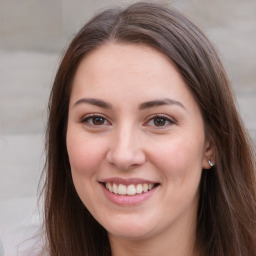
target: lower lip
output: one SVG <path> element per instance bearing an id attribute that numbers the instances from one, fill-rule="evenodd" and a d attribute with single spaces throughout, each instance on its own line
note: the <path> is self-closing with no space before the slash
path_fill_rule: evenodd
<path id="1" fill-rule="evenodd" d="M 111 192 L 107 189 L 105 187 L 103 184 L 101 184 L 105 195 L 110 201 L 116 204 L 124 206 L 130 206 L 137 205 L 142 203 L 148 199 L 155 193 L 158 186 L 152 189 L 147 192 L 142 193 L 130 196 L 128 195 L 121 195 L 115 194 Z"/>

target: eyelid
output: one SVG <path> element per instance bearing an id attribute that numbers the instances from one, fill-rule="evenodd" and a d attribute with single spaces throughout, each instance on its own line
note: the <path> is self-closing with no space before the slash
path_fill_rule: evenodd
<path id="1" fill-rule="evenodd" d="M 162 118 L 167 119 L 165 120 L 169 122 L 169 123 L 168 127 L 170 125 L 176 124 L 176 120 L 175 122 L 174 118 L 172 118 L 169 116 L 165 114 L 154 114 L 149 117 L 147 119 L 144 125 L 146 125 L 150 121 L 156 118 Z M 167 125 L 163 125 L 165 126 L 154 126 L 157 127 L 158 129 L 165 128 L 166 128 Z"/>
<path id="2" fill-rule="evenodd" d="M 91 113 L 93 114 L 89 114 L 85 115 L 82 117 L 80 122 L 83 123 L 87 123 L 88 125 L 97 127 L 97 125 L 90 124 L 88 121 L 90 118 L 98 117 L 103 118 L 108 124 L 106 125 L 111 125 L 111 123 L 108 119 L 108 118 L 101 114 L 95 113 Z M 107 124 L 102 124 L 104 125 L 98 125 L 99 127 Z"/>

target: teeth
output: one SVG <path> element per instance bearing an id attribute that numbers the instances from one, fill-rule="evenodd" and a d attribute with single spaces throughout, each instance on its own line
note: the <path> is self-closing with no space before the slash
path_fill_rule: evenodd
<path id="1" fill-rule="evenodd" d="M 127 194 L 130 195 L 135 195 L 136 194 L 136 190 L 135 185 L 129 185 L 127 189 Z"/>
<path id="2" fill-rule="evenodd" d="M 143 188 L 142 184 L 138 184 L 136 190 L 137 193 L 139 194 L 143 192 Z"/>
<path id="3" fill-rule="evenodd" d="M 108 185 L 109 183 L 108 190 L 111 192 L 113 192 L 113 188 L 110 184 L 109 182 Z"/>
<path id="4" fill-rule="evenodd" d="M 149 184 L 143 184 L 143 192 L 147 192 L 149 188 L 148 185 Z"/>
<path id="5" fill-rule="evenodd" d="M 149 191 L 150 190 L 153 188 L 153 184 L 149 184 L 148 187 Z"/>
<path id="6" fill-rule="evenodd" d="M 119 184 L 118 189 L 118 194 L 122 195 L 126 195 L 126 190 L 127 192 L 126 186 L 122 184 Z"/>
<path id="7" fill-rule="evenodd" d="M 149 184 L 136 184 L 138 185 L 131 184 L 127 186 L 123 184 L 118 184 L 107 182 L 105 185 L 106 189 L 115 194 L 122 195 L 128 195 L 133 196 L 131 195 L 139 194 L 147 192 L 153 188 L 154 186 L 155 185 L 151 183 Z"/>
<path id="8" fill-rule="evenodd" d="M 113 188 L 112 186 L 113 190 L 113 193 L 117 194 L 118 193 L 118 189 L 116 184 L 113 184 Z"/>

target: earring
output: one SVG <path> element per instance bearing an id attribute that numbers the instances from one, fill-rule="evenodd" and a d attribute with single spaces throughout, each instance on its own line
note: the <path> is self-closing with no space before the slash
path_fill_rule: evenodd
<path id="1" fill-rule="evenodd" d="M 208 160 L 209 165 L 212 167 L 215 165 L 211 160 Z"/>

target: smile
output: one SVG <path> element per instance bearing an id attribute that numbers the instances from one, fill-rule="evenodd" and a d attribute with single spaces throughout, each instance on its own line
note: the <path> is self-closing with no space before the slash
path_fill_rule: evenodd
<path id="1" fill-rule="evenodd" d="M 133 196 L 133 195 L 145 193 L 151 190 L 159 184 L 150 183 L 138 184 L 128 184 L 130 185 L 119 184 L 107 182 L 105 184 L 105 188 L 112 193 L 119 195 L 122 195 Z"/>

